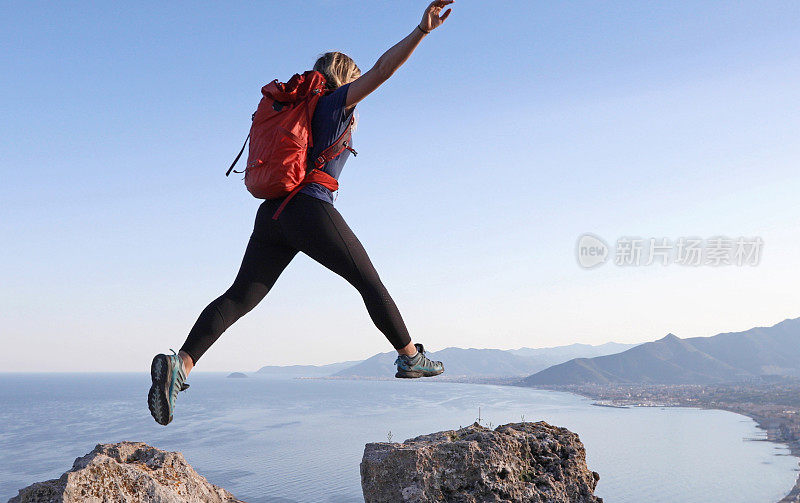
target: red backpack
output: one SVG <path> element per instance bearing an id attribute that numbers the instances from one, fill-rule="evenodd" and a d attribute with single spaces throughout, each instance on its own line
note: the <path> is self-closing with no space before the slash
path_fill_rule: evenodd
<path id="1" fill-rule="evenodd" d="M 356 154 L 350 146 L 353 120 L 342 135 L 317 158 L 310 162 L 308 156 L 313 143 L 311 131 L 311 121 L 318 101 L 326 92 L 324 75 L 315 71 L 308 71 L 301 75 L 296 73 L 287 83 L 281 83 L 277 79 L 261 88 L 263 96 L 253 117 L 250 133 L 239 153 L 226 174 L 228 176 L 241 156 L 249 138 L 250 146 L 244 179 L 247 189 L 256 198 L 269 199 L 287 196 L 273 216 L 276 219 L 290 199 L 303 187 L 311 183 L 317 183 L 332 191 L 338 190 L 338 181 L 322 170 L 324 165 L 347 149 Z"/>

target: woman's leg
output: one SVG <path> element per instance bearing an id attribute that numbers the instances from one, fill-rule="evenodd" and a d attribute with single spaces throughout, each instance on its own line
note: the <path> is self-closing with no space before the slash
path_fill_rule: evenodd
<path id="1" fill-rule="evenodd" d="M 192 364 L 185 367 L 189 370 L 223 332 L 242 316 L 254 308 L 265 296 L 276 282 L 278 277 L 296 254 L 297 250 L 287 245 L 264 241 L 254 236 L 250 238 L 240 269 L 231 287 L 222 295 L 207 306 L 202 312 L 194 325 L 181 349 L 181 355 L 189 355 Z"/>
<path id="2" fill-rule="evenodd" d="M 410 336 L 396 305 L 381 281 L 364 248 L 337 210 L 330 204 L 304 194 L 299 194 L 286 208 L 280 217 L 281 227 L 289 243 L 352 284 L 360 293 L 371 318 L 377 328 L 384 334 L 395 349 L 403 350 L 413 349 Z"/>
<path id="3" fill-rule="evenodd" d="M 245 252 L 240 269 L 231 287 L 203 310 L 177 355 L 157 354 L 151 364 L 151 387 L 148 393 L 148 406 L 152 416 L 159 424 L 166 425 L 172 421 L 177 394 L 189 387 L 185 382 L 189 372 L 197 361 L 228 327 L 258 304 L 272 287 L 281 273 L 297 253 L 296 249 L 287 244 L 277 223 L 270 219 L 276 202 L 264 201 L 257 214 L 254 229 Z"/>

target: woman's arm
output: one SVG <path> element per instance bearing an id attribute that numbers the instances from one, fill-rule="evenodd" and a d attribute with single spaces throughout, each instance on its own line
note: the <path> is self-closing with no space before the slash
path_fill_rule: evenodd
<path id="1" fill-rule="evenodd" d="M 407 36 L 383 54 L 371 69 L 351 83 L 347 91 L 346 107 L 350 108 L 356 104 L 376 89 L 392 75 L 410 56 L 425 35 L 442 24 L 451 13 L 451 9 L 447 9 L 440 17 L 441 10 L 446 6 L 455 2 L 453 0 L 434 0 L 426 9 L 423 15 L 421 23 Z"/>

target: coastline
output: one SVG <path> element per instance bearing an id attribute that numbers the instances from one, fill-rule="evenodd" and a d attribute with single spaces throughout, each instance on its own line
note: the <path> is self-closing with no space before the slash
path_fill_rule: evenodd
<path id="1" fill-rule="evenodd" d="M 788 446 L 791 456 L 800 458 L 800 441 L 788 442 L 782 439 L 772 419 L 760 415 L 742 408 L 733 406 L 728 407 L 724 406 L 714 407 L 702 406 L 695 408 L 724 410 L 736 413 L 753 419 L 758 427 L 766 432 L 766 439 L 761 440 Z M 800 503 L 800 472 L 799 472 L 789 493 L 775 503 Z M 800 460 L 797 465 L 800 466 Z"/>
<path id="2" fill-rule="evenodd" d="M 758 412 L 741 404 L 735 404 L 717 403 L 713 404 L 693 403 L 678 399 L 665 400 L 661 402 L 646 403 L 638 399 L 628 398 L 610 397 L 588 387 L 576 385 L 540 385 L 536 386 L 523 386 L 537 389 L 566 392 L 596 400 L 592 405 L 620 408 L 641 407 L 685 407 L 709 410 L 723 410 L 745 416 L 755 421 L 758 428 L 766 433 L 766 439 L 750 439 L 754 441 L 766 441 L 787 446 L 790 451 L 789 455 L 800 458 L 800 439 L 787 440 L 779 422 L 775 418 Z M 800 503 L 800 469 L 792 487 L 786 495 L 775 503 Z"/>
<path id="3" fill-rule="evenodd" d="M 618 408 L 643 407 L 682 407 L 713 410 L 723 410 L 745 416 L 755 421 L 757 427 L 766 433 L 766 438 L 749 439 L 753 441 L 766 441 L 787 446 L 790 455 L 798 459 L 798 472 L 794 484 L 786 495 L 775 503 L 800 503 L 800 404 L 785 399 L 788 394 L 800 400 L 800 381 L 759 381 L 711 385 L 523 385 L 518 378 L 450 376 L 439 380 L 452 383 L 479 384 L 526 387 L 537 389 L 567 392 L 595 400 L 594 406 Z M 393 380 L 381 377 L 329 376 L 321 379 L 348 380 Z M 747 402 L 755 397 L 759 398 L 759 402 Z M 792 420 L 786 421 L 786 414 L 791 414 Z"/>

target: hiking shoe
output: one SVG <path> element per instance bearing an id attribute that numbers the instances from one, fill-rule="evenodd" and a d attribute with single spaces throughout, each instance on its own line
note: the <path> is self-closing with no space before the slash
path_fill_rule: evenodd
<path id="1" fill-rule="evenodd" d="M 399 355 L 395 362 L 397 366 L 396 378 L 414 378 L 435 376 L 443 373 L 444 369 L 442 362 L 438 361 L 433 361 L 426 357 L 424 353 L 424 348 L 422 344 L 416 343 L 417 354 L 413 357 L 405 355 Z"/>
<path id="2" fill-rule="evenodd" d="M 151 365 L 151 374 L 152 384 L 148 394 L 148 404 L 151 414 L 160 425 L 167 425 L 172 421 L 175 402 L 179 392 L 187 389 L 189 385 L 184 382 L 186 378 L 182 360 L 172 349 L 173 355 L 158 354 L 154 358 Z"/>

